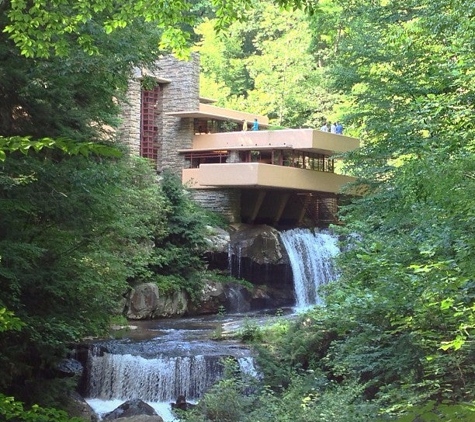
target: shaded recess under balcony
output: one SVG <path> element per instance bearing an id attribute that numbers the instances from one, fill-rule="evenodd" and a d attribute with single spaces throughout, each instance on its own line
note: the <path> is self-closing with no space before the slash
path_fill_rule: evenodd
<path id="1" fill-rule="evenodd" d="M 315 227 L 318 226 L 328 226 L 328 224 L 338 224 L 337 213 L 339 204 L 345 199 L 339 195 L 322 192 L 303 192 L 276 190 L 266 190 L 262 189 L 256 190 L 243 189 L 241 192 L 241 221 L 250 224 L 267 224 L 276 227 L 283 228 L 301 226 Z"/>

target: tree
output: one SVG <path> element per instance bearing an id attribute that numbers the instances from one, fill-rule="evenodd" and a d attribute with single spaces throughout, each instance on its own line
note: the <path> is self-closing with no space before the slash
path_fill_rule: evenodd
<path id="1" fill-rule="evenodd" d="M 131 22 L 138 18 L 143 18 L 145 22 L 151 22 L 161 30 L 160 47 L 180 55 L 184 55 L 190 36 L 189 30 L 201 15 L 195 13 L 197 6 L 196 2 L 184 0 L 175 0 L 168 3 L 124 0 L 119 4 L 112 0 L 87 0 L 79 3 L 73 0 L 55 0 L 47 2 L 36 0 L 29 2 L 21 0 L 7 0 L 0 5 L 0 12 L 6 15 L 9 22 L 5 29 L 24 56 L 31 57 L 70 56 L 71 46 L 80 46 L 85 53 L 94 54 L 101 52 L 101 47 L 96 40 L 97 32 L 88 32 L 88 26 L 97 24 L 97 30 L 109 34 L 127 27 Z M 233 2 L 222 0 L 211 0 L 210 4 L 217 18 L 217 29 L 224 29 L 234 20 L 245 18 L 246 12 L 254 3 L 250 0 L 241 0 Z M 303 7 L 311 11 L 315 7 L 312 1 L 303 0 L 277 0 L 276 3 L 281 6 L 290 6 Z"/>
<path id="2" fill-rule="evenodd" d="M 126 28 L 109 35 L 103 34 L 97 24 L 91 23 L 84 31 L 95 34 L 95 42 L 101 49 L 101 55 L 90 56 L 74 45 L 70 47 L 70 57 L 28 58 L 21 54 L 5 32 L 8 22 L 5 15 L 0 15 L 0 94 L 2 98 L 0 105 L 0 134 L 5 137 L 18 136 L 29 136 L 35 139 L 46 137 L 51 139 L 62 137 L 78 141 L 97 141 L 101 139 L 110 139 L 113 135 L 113 130 L 119 123 L 119 102 L 123 98 L 133 66 L 152 66 L 159 52 L 158 45 L 159 34 L 151 25 L 140 21 L 132 22 Z"/>
<path id="3" fill-rule="evenodd" d="M 50 377 L 57 361 L 63 357 L 69 345 L 85 336 L 103 333 L 108 327 L 110 316 L 115 313 L 118 301 L 127 288 L 127 281 L 141 275 L 150 260 L 151 252 L 150 243 L 155 236 L 160 237 L 165 231 L 162 209 L 163 201 L 152 171 L 146 163 L 132 162 L 124 158 L 110 159 L 78 156 L 70 157 L 61 153 L 21 155 L 17 152 L 6 158 L 0 174 L 0 254 L 2 258 L 0 265 L 0 307 L 8 306 L 23 323 L 21 331 L 7 331 L 0 334 L 2 379 L 0 385 L 1 391 L 34 401 L 37 391 L 36 380 Z M 42 392 L 46 389 L 42 382 Z"/>
<path id="4" fill-rule="evenodd" d="M 473 80 L 473 44 L 468 43 L 474 7 L 458 2 L 419 2 L 416 8 L 411 3 L 389 2 L 379 4 L 363 1 L 341 4 L 345 23 L 345 36 L 341 39 L 334 76 L 335 87 L 353 94 L 355 108 L 347 117 L 359 130 L 363 143 L 362 148 L 347 157 L 365 195 L 343 210 L 342 218 L 346 225 L 342 231 L 349 236 L 348 251 L 342 256 L 342 279 L 332 287 L 328 302 L 331 311 L 352 322 L 351 335 L 333 346 L 331 367 L 341 376 L 358 373 L 372 382 L 372 394 L 384 402 L 388 411 L 405 409 L 410 402 L 437 400 L 463 401 L 472 399 L 474 366 L 469 362 L 473 351 L 474 307 L 473 263 L 474 259 L 473 227 L 475 211 L 473 200 L 475 163 L 474 159 Z"/>
<path id="5" fill-rule="evenodd" d="M 202 65 L 201 88 L 204 95 L 218 99 L 218 105 L 268 115 L 271 122 L 277 125 L 295 127 L 319 127 L 322 121 L 333 115 L 333 107 L 341 101 L 342 97 L 331 94 L 327 89 L 324 74 L 311 53 L 312 38 L 307 15 L 300 11 L 283 10 L 270 1 L 257 4 L 248 14 L 248 19 L 244 22 L 235 22 L 225 34 L 215 34 L 213 21 L 206 22 L 199 26 L 197 31 L 201 38 L 198 49 L 200 53 Z"/>

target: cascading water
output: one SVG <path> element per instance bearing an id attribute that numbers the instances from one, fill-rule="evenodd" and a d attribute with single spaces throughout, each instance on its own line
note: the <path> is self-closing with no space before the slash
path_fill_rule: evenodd
<path id="1" fill-rule="evenodd" d="M 318 294 L 319 287 L 336 278 L 336 275 L 333 263 L 333 259 L 339 252 L 337 244 L 337 238 L 331 234 L 319 232 L 314 232 L 308 229 L 292 229 L 280 233 L 280 236 L 289 257 L 292 269 L 293 275 L 297 309 L 304 309 L 316 304 L 321 304 L 321 299 Z"/>
<path id="2" fill-rule="evenodd" d="M 238 279 L 241 278 L 242 268 L 241 269 L 242 263 L 242 246 L 243 245 L 239 244 L 232 246 L 230 242 L 228 249 L 228 268 L 229 274 L 234 274 Z M 236 262 L 236 265 L 233 263 Z"/>
<path id="3" fill-rule="evenodd" d="M 212 320 L 190 319 L 183 321 L 145 321 L 135 323 L 143 327 L 141 332 L 148 338 L 142 339 L 140 334 L 130 333 L 130 338 L 98 342 L 89 349 L 86 373 L 87 377 L 84 394 L 87 401 L 100 416 L 111 411 L 127 400 L 140 399 L 149 404 L 167 421 L 176 421 L 175 417 L 171 412 L 170 404 L 183 394 L 191 403 L 201 398 L 205 392 L 224 375 L 223 358 L 233 358 L 239 365 L 242 374 L 250 376 L 258 376 L 250 350 L 246 347 L 232 340 L 217 342 L 209 341 L 210 331 L 219 324 L 234 321 L 217 318 Z M 181 329 L 184 324 L 189 329 Z"/>
<path id="4" fill-rule="evenodd" d="M 227 291 L 227 297 L 229 301 L 229 306 L 227 310 L 232 313 L 233 312 L 242 313 L 250 311 L 250 304 L 245 298 L 241 290 L 243 286 L 234 286 L 230 285 Z"/>
<path id="5" fill-rule="evenodd" d="M 159 402 L 174 401 L 179 395 L 183 395 L 192 400 L 196 400 L 214 383 L 222 376 L 222 367 L 219 363 L 219 359 L 215 357 L 208 358 L 202 355 L 193 356 L 163 357 L 148 359 L 139 356 L 104 353 L 102 356 L 91 357 L 89 393 L 90 397 L 107 400 L 116 399 L 126 400 L 139 398 L 147 402 Z"/>

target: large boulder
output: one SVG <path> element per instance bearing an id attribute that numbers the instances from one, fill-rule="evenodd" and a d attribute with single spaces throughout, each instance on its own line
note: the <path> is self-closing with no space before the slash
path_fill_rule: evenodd
<path id="1" fill-rule="evenodd" d="M 281 243 L 278 230 L 270 226 L 264 225 L 251 226 L 243 225 L 235 226 L 236 230 L 230 235 L 230 248 L 233 255 L 240 258 L 249 258 L 253 263 L 261 265 L 266 264 L 287 264 L 288 260 L 285 249 Z"/>
<path id="2" fill-rule="evenodd" d="M 125 313 L 127 318 L 136 320 L 153 318 L 157 311 L 159 303 L 159 295 L 158 286 L 154 283 L 145 283 L 134 286 L 127 294 L 126 299 Z"/>
<path id="3" fill-rule="evenodd" d="M 82 374 L 84 369 L 82 363 L 75 359 L 71 358 L 62 359 L 57 365 L 56 369 L 59 375 L 59 376 L 68 377 L 78 376 L 79 378 Z"/>
<path id="4" fill-rule="evenodd" d="M 252 298 L 250 304 L 252 310 L 257 310 L 261 309 L 274 308 L 286 307 L 291 305 L 295 303 L 295 299 L 293 290 L 285 289 L 281 289 L 275 288 L 271 286 L 262 285 L 254 287 Z"/>
<path id="5" fill-rule="evenodd" d="M 208 280 L 204 282 L 204 284 L 197 302 L 190 306 L 190 313 L 195 314 L 217 314 L 226 301 L 226 295 L 223 283 L 216 282 Z"/>
<path id="6" fill-rule="evenodd" d="M 71 392 L 64 400 L 63 408 L 71 418 L 76 417 L 81 418 L 85 420 L 94 422 L 98 421 L 98 418 L 94 411 L 84 399 L 77 393 Z"/>
<path id="7" fill-rule="evenodd" d="M 126 296 L 125 315 L 128 319 L 135 320 L 182 316 L 187 312 L 188 306 L 188 296 L 186 292 L 182 291 L 174 291 L 164 294 L 160 294 L 158 287 L 155 283 L 144 283 L 132 287 Z"/>
<path id="8" fill-rule="evenodd" d="M 176 291 L 168 292 L 165 294 L 161 294 L 158 300 L 158 304 L 157 309 L 154 315 L 156 317 L 172 317 L 183 316 L 187 312 L 188 306 L 188 296 L 185 291 L 181 291 L 175 290 Z"/>
<path id="9" fill-rule="evenodd" d="M 116 419 L 121 418 L 123 422 L 123 418 L 128 418 L 145 415 L 150 416 L 158 416 L 153 407 L 152 407 L 143 401 L 139 399 L 133 399 L 125 402 L 118 407 L 114 410 L 108 413 L 103 416 L 103 420 L 112 420 Z"/>
<path id="10" fill-rule="evenodd" d="M 236 278 L 246 280 L 257 286 L 267 286 L 250 289 L 239 283 L 220 283 L 206 279 L 197 301 L 192 304 L 186 291 L 159 292 L 157 285 L 153 283 L 144 283 L 133 287 L 127 294 L 124 314 L 130 320 L 174 317 L 186 315 L 215 314 L 224 309 L 227 312 L 243 312 L 270 307 L 282 307 L 294 305 L 295 301 L 293 294 L 293 278 L 287 253 L 280 239 L 279 231 L 274 228 L 266 225 L 253 226 L 242 224 L 235 224 L 228 231 L 218 228 L 208 227 L 206 238 L 208 249 L 206 256 L 209 270 L 217 270 L 223 274 L 229 274 Z"/>
<path id="11" fill-rule="evenodd" d="M 207 247 L 208 251 L 212 253 L 227 253 L 230 242 L 230 236 L 229 232 L 221 228 L 217 227 L 207 226 L 206 228 L 205 241 L 208 246 Z"/>
<path id="12" fill-rule="evenodd" d="M 281 241 L 279 233 L 275 228 L 265 225 L 253 226 L 239 225 L 234 227 L 235 231 L 231 233 L 231 238 L 228 258 L 227 256 L 228 267 L 232 275 L 237 278 L 242 278 L 256 285 L 267 285 L 286 290 L 293 289 L 293 278 L 289 260 L 286 250 Z"/>
<path id="13" fill-rule="evenodd" d="M 205 280 L 197 302 L 189 305 L 189 314 L 216 314 L 223 310 L 229 313 L 238 312 L 246 312 L 251 310 L 252 291 L 245 286 L 239 283 L 229 282 L 223 283 L 210 280 Z"/>

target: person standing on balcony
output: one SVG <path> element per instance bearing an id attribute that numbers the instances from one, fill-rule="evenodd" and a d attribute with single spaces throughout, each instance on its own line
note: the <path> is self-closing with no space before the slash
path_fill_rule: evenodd
<path id="1" fill-rule="evenodd" d="M 254 131 L 258 131 L 259 129 L 258 119 L 256 118 L 255 117 L 252 129 Z"/>
<path id="2" fill-rule="evenodd" d="M 324 123 L 322 127 L 319 129 L 324 132 L 329 132 L 329 121 L 328 123 Z"/>
<path id="3" fill-rule="evenodd" d="M 243 120 L 243 125 L 242 129 L 243 131 L 247 131 L 248 129 L 248 125 L 247 120 Z"/>
<path id="4" fill-rule="evenodd" d="M 334 123 L 332 124 L 331 125 L 330 129 L 331 133 L 337 134 L 336 133 L 336 124 Z"/>
<path id="5" fill-rule="evenodd" d="M 336 133 L 342 135 L 343 133 L 343 127 L 340 122 L 336 122 Z"/>

